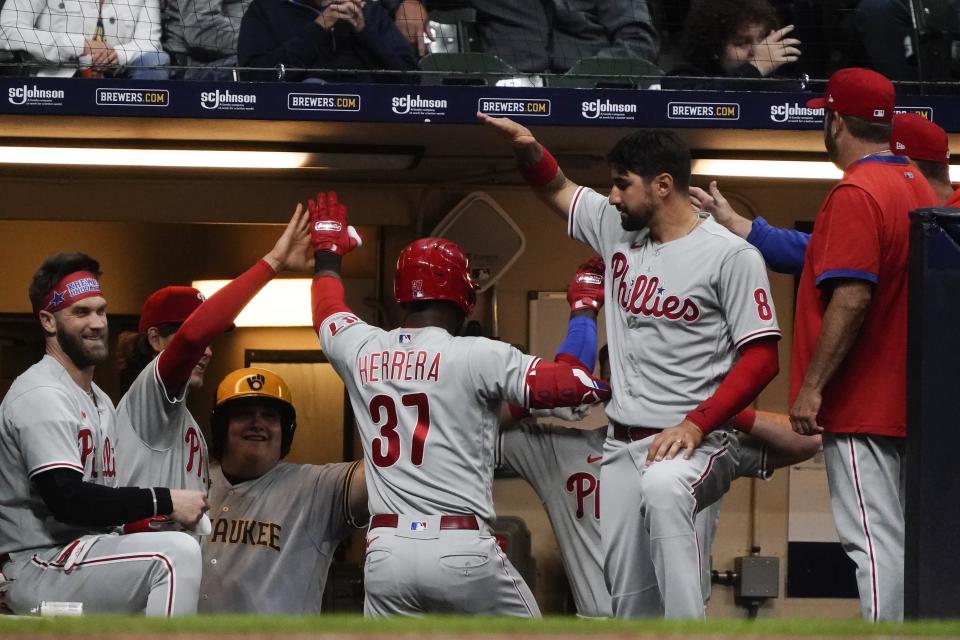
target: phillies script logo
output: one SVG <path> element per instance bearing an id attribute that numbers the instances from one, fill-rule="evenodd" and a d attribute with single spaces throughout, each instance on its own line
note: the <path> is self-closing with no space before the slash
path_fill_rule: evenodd
<path id="1" fill-rule="evenodd" d="M 592 474 L 585 472 L 576 472 L 569 477 L 566 483 L 566 491 L 575 495 L 577 502 L 576 518 L 579 520 L 583 518 L 586 511 L 585 504 L 587 498 L 593 496 L 593 514 L 596 520 L 600 520 L 600 487 L 598 478 Z"/>
<path id="2" fill-rule="evenodd" d="M 700 310 L 689 297 L 682 300 L 674 295 L 663 297 L 664 290 L 657 276 L 639 275 L 630 289 L 627 280 L 629 269 L 627 259 L 622 253 L 616 253 L 611 260 L 611 267 L 613 274 L 613 291 L 619 305 L 629 313 L 650 317 L 693 322 L 700 316 Z"/>
<path id="3" fill-rule="evenodd" d="M 87 461 L 91 461 L 90 478 L 94 479 L 99 477 L 101 473 L 106 478 L 111 478 L 116 476 L 114 450 L 109 438 L 104 438 L 99 472 L 94 438 L 92 430 L 84 428 L 78 432 L 78 446 L 82 467 L 86 468 Z"/>
<path id="4" fill-rule="evenodd" d="M 202 439 L 199 433 L 192 425 L 186 432 L 184 438 L 185 443 L 189 446 L 188 457 L 186 468 L 188 474 L 193 472 L 195 467 L 197 477 L 202 479 L 203 465 L 204 467 L 202 444 Z"/>

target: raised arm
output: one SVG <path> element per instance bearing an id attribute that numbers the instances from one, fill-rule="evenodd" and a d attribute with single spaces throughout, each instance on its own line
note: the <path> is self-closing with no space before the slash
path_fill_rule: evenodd
<path id="1" fill-rule="evenodd" d="M 345 294 L 341 277 L 341 261 L 345 254 L 362 245 L 362 239 L 356 229 L 347 223 L 347 207 L 338 201 L 336 192 L 319 192 L 315 201 L 310 199 L 308 208 L 310 217 L 310 241 L 315 256 L 314 278 L 311 291 L 314 329 L 319 332 L 323 321 L 331 315 L 341 312 L 350 312 L 344 301 Z"/>
<path id="2" fill-rule="evenodd" d="M 578 185 L 567 179 L 560 169 L 555 159 L 549 151 L 537 141 L 529 129 L 510 119 L 493 117 L 478 112 L 478 119 L 495 130 L 503 138 L 511 143 L 522 175 L 537 194 L 562 219 L 567 220 Z"/>
<path id="3" fill-rule="evenodd" d="M 157 372 L 167 391 L 178 394 L 187 384 L 192 370 L 197 364 L 212 341 L 230 327 L 236 317 L 255 295 L 278 273 L 285 270 L 308 271 L 314 264 L 309 254 L 308 215 L 299 204 L 282 234 L 269 253 L 248 270 L 229 283 L 203 303 L 190 315 L 158 357 Z"/>

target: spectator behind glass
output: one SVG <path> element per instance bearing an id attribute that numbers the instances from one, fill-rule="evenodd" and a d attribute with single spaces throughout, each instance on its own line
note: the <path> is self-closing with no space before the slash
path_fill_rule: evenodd
<path id="1" fill-rule="evenodd" d="M 425 5 L 430 9 L 474 8 L 477 13 L 477 29 L 483 52 L 493 53 L 518 70 L 527 73 L 566 72 L 580 59 L 589 57 L 641 59 L 653 62 L 657 59 L 658 41 L 647 0 L 545 0 L 541 2 L 530 0 L 429 0 Z"/>
<path id="2" fill-rule="evenodd" d="M 171 55 L 176 66 L 190 68 L 174 71 L 174 76 L 192 80 L 232 80 L 231 68 L 237 64 L 237 41 L 243 16 L 252 0 L 166 0 L 163 16 L 164 24 L 163 46 Z"/>
<path id="3" fill-rule="evenodd" d="M 284 75 L 286 80 L 345 81 L 368 81 L 378 77 L 361 71 L 388 70 L 415 70 L 418 66 L 414 51 L 394 24 L 388 11 L 378 2 L 358 0 L 254 0 L 242 19 L 238 47 L 240 66 L 262 68 L 271 70 L 246 74 L 252 79 L 278 79 L 277 67 L 309 69 Z M 388 75 L 380 78 L 390 80 Z"/>
<path id="4" fill-rule="evenodd" d="M 169 64 L 169 56 L 160 48 L 161 28 L 159 0 L 27 0 L 6 0 L 0 13 L 0 49 L 24 52 L 39 62 L 55 67 L 77 67 L 82 55 L 97 73 L 141 79 L 166 79 L 169 71 L 163 67 Z M 102 35 L 101 41 L 95 38 L 98 28 Z"/>
<path id="5" fill-rule="evenodd" d="M 793 24 L 777 29 L 778 19 L 775 9 L 767 0 L 695 0 L 691 5 L 685 24 L 682 39 L 683 62 L 669 72 L 671 76 L 701 77 L 714 77 L 757 80 L 773 75 L 782 65 L 796 61 L 801 54 L 798 39 L 787 37 L 793 29 Z M 728 81 L 719 83 L 705 83 L 701 81 L 686 81 L 675 78 L 664 78 L 663 88 L 724 87 L 732 88 L 741 83 Z M 756 87 L 757 83 L 752 82 L 742 88 Z"/>

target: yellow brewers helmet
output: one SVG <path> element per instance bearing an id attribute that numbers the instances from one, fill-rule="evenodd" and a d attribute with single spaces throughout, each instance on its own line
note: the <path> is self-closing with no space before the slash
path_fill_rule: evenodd
<path id="1" fill-rule="evenodd" d="M 221 460 L 226 441 L 227 413 L 231 404 L 244 399 L 253 398 L 263 398 L 275 403 L 280 411 L 282 429 L 281 458 L 286 456 L 291 446 L 296 424 L 296 413 L 292 401 L 290 389 L 284 380 L 276 373 L 267 369 L 256 367 L 247 367 L 230 372 L 220 383 L 217 388 L 216 405 L 213 411 L 211 453 L 214 458 Z"/>

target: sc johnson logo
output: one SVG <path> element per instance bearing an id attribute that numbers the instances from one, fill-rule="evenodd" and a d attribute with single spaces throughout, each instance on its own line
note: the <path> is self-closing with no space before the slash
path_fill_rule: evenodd
<path id="1" fill-rule="evenodd" d="M 96 91 L 96 104 L 102 106 L 136 106 L 167 107 L 170 103 L 170 95 L 168 90 L 123 89 L 99 88 Z"/>
<path id="2" fill-rule="evenodd" d="M 618 103 L 612 102 L 608 99 L 602 101 L 598 99 L 590 101 L 583 101 L 581 104 L 581 114 L 586 119 L 633 120 L 637 112 L 637 105 L 633 103 Z"/>
<path id="3" fill-rule="evenodd" d="M 919 116 L 931 121 L 933 120 L 933 107 L 917 106 L 896 106 L 894 109 L 894 114 L 902 114 L 911 113 Z"/>
<path id="4" fill-rule="evenodd" d="M 257 100 L 256 94 L 247 94 L 235 93 L 228 90 L 214 90 L 216 91 L 201 92 L 200 97 L 200 103 L 203 108 L 209 110 L 254 110 Z"/>
<path id="5" fill-rule="evenodd" d="M 736 103 L 713 103 L 691 102 L 669 102 L 667 109 L 668 119 L 681 120 L 738 120 L 740 116 L 740 105 Z"/>
<path id="6" fill-rule="evenodd" d="M 419 95 L 412 95 L 408 94 L 403 96 L 396 96 L 391 99 L 391 109 L 393 113 L 401 115 L 441 115 L 445 113 L 448 107 L 448 101 L 444 99 L 427 99 L 423 98 Z"/>
<path id="7" fill-rule="evenodd" d="M 771 105 L 770 110 L 770 120 L 777 123 L 822 123 L 824 118 L 824 108 L 816 109 L 807 107 L 797 103 L 785 103 L 780 105 Z"/>
<path id="8" fill-rule="evenodd" d="M 19 106 L 23 105 L 38 106 L 62 106 L 65 98 L 65 90 L 55 90 L 41 89 L 34 85 L 30 86 L 24 85 L 20 87 L 12 87 L 8 89 L 8 100 L 10 104 Z"/>
<path id="9" fill-rule="evenodd" d="M 551 103 L 549 99 L 513 99 L 479 98 L 477 110 L 488 115 L 501 116 L 513 116 L 517 115 L 534 116 L 549 116 L 551 112 Z"/>
<path id="10" fill-rule="evenodd" d="M 325 111 L 356 112 L 360 111 L 361 97 L 356 94 L 327 94 L 305 93 L 290 93 L 288 97 L 288 110 Z"/>

